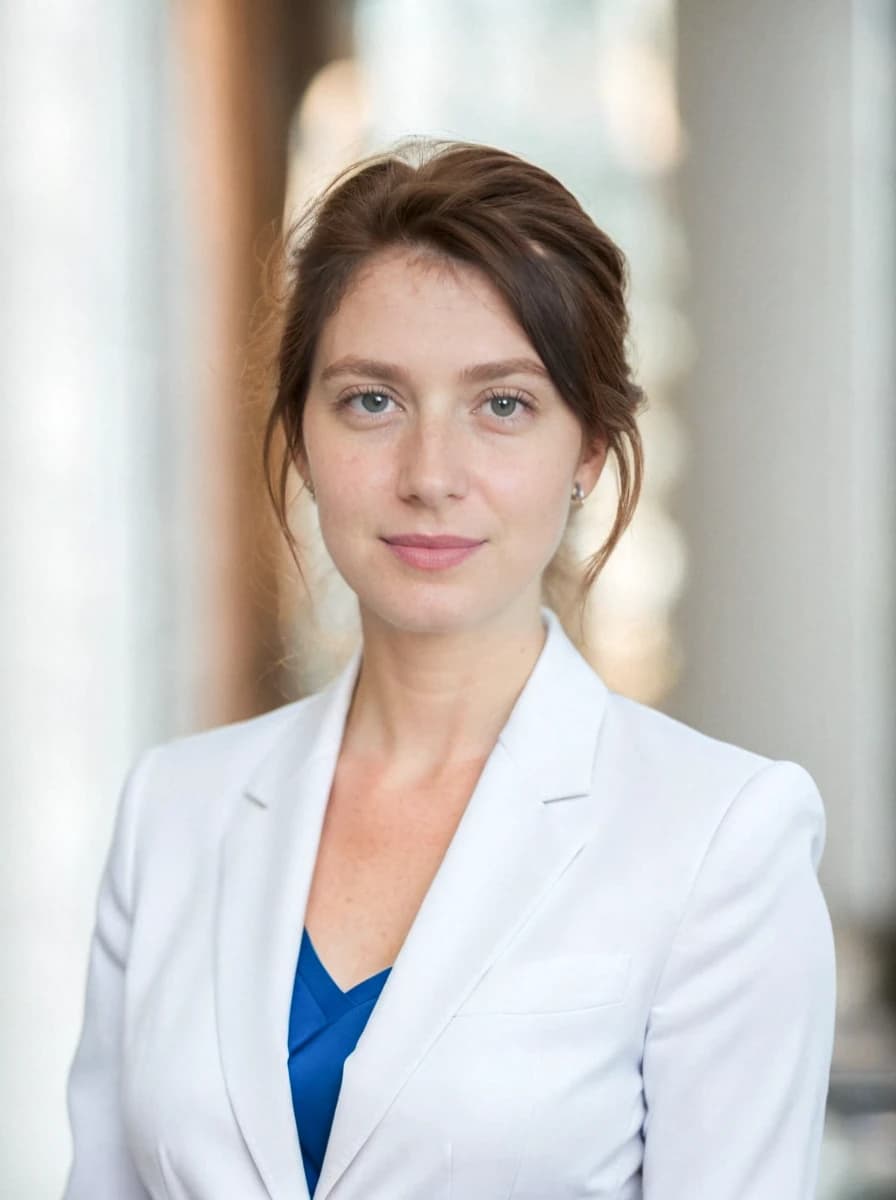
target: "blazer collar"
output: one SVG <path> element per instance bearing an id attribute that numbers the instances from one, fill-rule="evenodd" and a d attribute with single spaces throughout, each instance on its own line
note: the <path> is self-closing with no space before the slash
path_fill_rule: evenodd
<path id="1" fill-rule="evenodd" d="M 607 687 L 568 637 L 556 613 L 546 605 L 540 608 L 546 632 L 546 641 L 497 741 L 527 775 L 540 782 L 531 790 L 544 800 L 584 794 L 589 788 L 597 733 L 606 701 Z M 352 651 L 345 665 L 324 689 L 286 707 L 291 710 L 271 748 L 247 777 L 243 791 L 262 806 L 294 802 L 292 783 L 312 758 L 338 755 L 347 716 L 361 664 L 363 647 L 359 645 Z"/>
<path id="2" fill-rule="evenodd" d="M 547 634 L 544 646 L 483 769 L 452 840 L 355 1049 L 348 1059 L 315 1200 L 325 1200 L 358 1156 L 412 1071 L 486 970 L 593 833 L 600 806 L 553 803 L 589 795 L 608 689 L 566 634 L 556 614 L 544 605 L 541 611 Z M 237 810 L 224 841 L 216 933 L 215 983 L 222 1064 L 234 1113 L 269 1194 L 276 1200 L 305 1195 L 304 1173 L 295 1125 L 286 1059 L 288 1017 L 299 943 L 322 825 L 362 654 L 360 645 L 331 683 L 317 694 L 288 706 L 271 746 L 243 784 L 247 801 Z"/>

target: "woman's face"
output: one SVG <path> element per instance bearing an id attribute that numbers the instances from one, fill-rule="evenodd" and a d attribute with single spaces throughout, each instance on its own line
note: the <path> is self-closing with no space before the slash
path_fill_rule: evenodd
<path id="1" fill-rule="evenodd" d="M 486 277 L 473 267 L 444 263 L 403 248 L 381 252 L 364 266 L 319 337 L 302 424 L 306 457 L 301 469 L 314 486 L 323 540 L 337 569 L 358 597 L 362 615 L 411 632 L 448 632 L 503 621 L 520 625 L 534 618 L 541 601 L 541 576 L 561 542 L 568 517 L 573 483 L 578 479 L 587 495 L 596 483 L 606 455 L 603 443 L 584 455 L 581 427 L 554 387 L 522 328 Z M 385 540 L 406 534 L 453 535 L 481 543 L 460 561 L 440 566 L 406 561 Z"/>

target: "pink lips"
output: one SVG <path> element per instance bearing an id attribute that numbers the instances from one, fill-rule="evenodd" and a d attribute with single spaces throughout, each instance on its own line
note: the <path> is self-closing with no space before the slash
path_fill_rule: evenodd
<path id="1" fill-rule="evenodd" d="M 480 540 L 447 535 L 407 534 L 384 538 L 389 544 L 438 549 L 449 548 L 464 548 L 481 544 Z"/>
<path id="2" fill-rule="evenodd" d="M 434 536 L 418 535 L 400 535 L 394 538 L 383 539 L 397 557 L 412 566 L 429 570 L 446 568 L 458 564 L 471 555 L 483 542 L 445 535 Z"/>

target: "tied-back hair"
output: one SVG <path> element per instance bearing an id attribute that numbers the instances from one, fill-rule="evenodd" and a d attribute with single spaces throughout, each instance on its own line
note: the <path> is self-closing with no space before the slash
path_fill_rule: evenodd
<path id="1" fill-rule="evenodd" d="M 262 452 L 266 484 L 276 518 L 301 575 L 300 553 L 288 520 L 287 485 L 293 467 L 304 460 L 302 417 L 316 348 L 324 322 L 335 312 L 360 267 L 380 251 L 402 246 L 480 269 L 504 298 L 544 364 L 559 394 L 579 420 L 587 444 L 604 437 L 616 467 L 619 499 L 610 533 L 581 573 L 575 568 L 568 547 L 562 544 L 543 577 L 543 597 L 563 618 L 576 598 L 583 609 L 589 591 L 632 518 L 643 483 L 643 449 L 636 418 L 645 398 L 632 379 L 628 356 L 628 264 L 621 250 L 594 222 L 571 193 L 549 172 L 508 152 L 487 145 L 411 135 L 344 168 L 299 214 L 276 251 L 284 287 L 278 314 L 271 386 L 273 401 L 265 423 Z M 277 431 L 282 435 L 279 463 L 272 461 Z"/>

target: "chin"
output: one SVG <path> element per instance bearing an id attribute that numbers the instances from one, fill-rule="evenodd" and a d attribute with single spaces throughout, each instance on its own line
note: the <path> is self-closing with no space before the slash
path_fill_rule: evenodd
<path id="1" fill-rule="evenodd" d="M 371 595 L 368 588 L 357 592 L 359 608 L 376 621 L 407 632 L 428 633 L 452 632 L 476 624 L 481 619 L 482 600 L 456 590 L 452 596 L 447 588 L 440 591 L 434 585 L 413 586 L 405 583 L 399 590 L 385 594 Z"/>
<path id="2" fill-rule="evenodd" d="M 399 590 L 371 595 L 369 589 L 356 592 L 363 617 L 368 614 L 374 621 L 409 633 L 430 634 L 447 634 L 461 632 L 500 620 L 501 616 L 523 603 L 530 581 L 525 581 L 515 590 L 498 595 L 487 589 L 475 590 L 445 587 L 440 589 L 434 584 L 411 585 L 401 584 Z"/>

